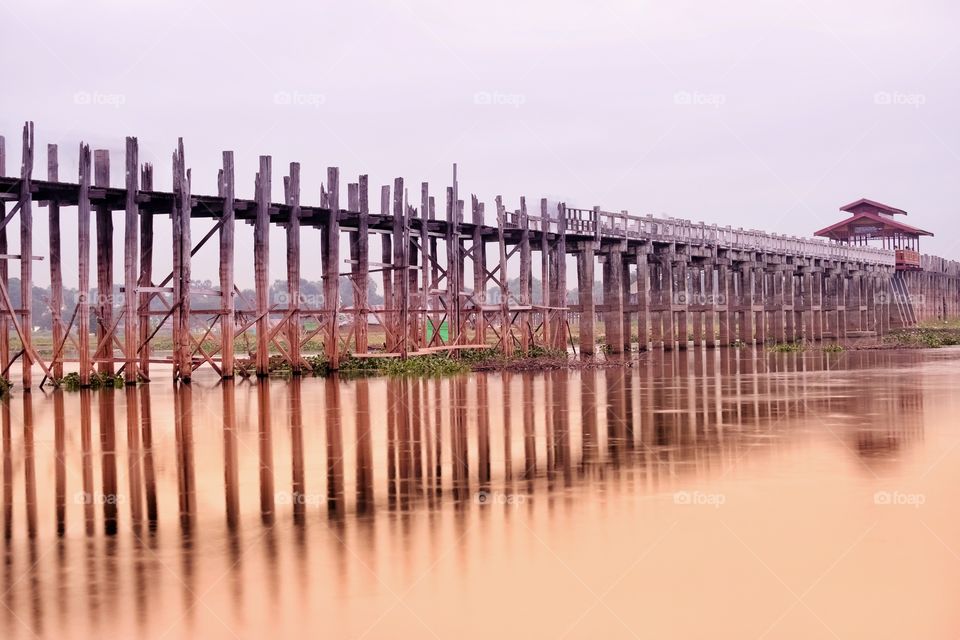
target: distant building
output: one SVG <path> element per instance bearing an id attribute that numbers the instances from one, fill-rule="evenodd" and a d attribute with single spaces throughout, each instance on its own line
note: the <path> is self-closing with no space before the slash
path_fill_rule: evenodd
<path id="1" fill-rule="evenodd" d="M 845 244 L 877 246 L 896 251 L 896 270 L 913 270 L 921 268 L 919 246 L 919 236 L 933 236 L 933 233 L 907 225 L 894 219 L 896 215 L 907 215 L 906 211 L 864 198 L 840 207 L 841 211 L 849 213 L 850 217 L 818 231 L 814 235 L 827 238 Z"/>

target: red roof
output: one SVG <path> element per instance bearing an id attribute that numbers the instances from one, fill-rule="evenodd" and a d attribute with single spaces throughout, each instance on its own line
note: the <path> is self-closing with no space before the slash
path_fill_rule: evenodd
<path id="1" fill-rule="evenodd" d="M 898 222 L 889 218 L 882 217 L 877 214 L 868 212 L 856 213 L 851 217 L 815 232 L 814 236 L 826 237 L 834 239 L 845 239 L 854 234 L 848 229 L 842 233 L 837 232 L 859 221 L 868 221 L 882 227 L 884 231 L 898 231 L 906 234 L 919 236 L 924 235 L 933 237 L 933 233 Z M 868 234 L 878 236 L 891 235 L 888 233 L 880 233 L 878 234 Z"/>
<path id="2" fill-rule="evenodd" d="M 839 208 L 842 211 L 853 213 L 859 213 L 862 211 L 881 211 L 893 215 L 898 214 L 907 215 L 906 211 L 875 201 L 863 198 Z"/>

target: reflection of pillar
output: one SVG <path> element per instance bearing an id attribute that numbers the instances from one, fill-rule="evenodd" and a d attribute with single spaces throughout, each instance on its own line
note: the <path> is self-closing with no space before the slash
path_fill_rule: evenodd
<path id="1" fill-rule="evenodd" d="M 155 469 L 153 457 L 151 412 L 150 392 L 148 386 L 142 386 L 138 389 L 140 402 L 141 435 L 143 458 L 143 473 L 146 503 L 146 515 L 150 529 L 155 530 L 157 523 L 157 506 Z"/>
<path id="2" fill-rule="evenodd" d="M 235 387 L 232 379 L 223 380 L 222 386 L 223 437 L 224 445 L 224 488 L 227 526 L 230 531 L 235 531 L 239 524 L 240 518 L 239 495 L 239 470 L 237 450 L 238 438 L 236 419 L 235 396 Z"/>
<path id="3" fill-rule="evenodd" d="M 174 388 L 175 431 L 177 452 L 178 488 L 181 530 L 185 533 L 189 533 L 192 528 L 196 513 L 196 494 L 192 431 L 192 390 L 189 384 L 181 384 Z M 272 515 L 272 503 L 273 495 L 272 480 L 269 495 Z M 261 381 L 257 387 L 265 387 L 269 382 Z M 263 472 L 263 464 L 261 460 L 261 476 Z M 267 419 L 268 428 L 269 430 L 269 419 Z"/>
<path id="4" fill-rule="evenodd" d="M 91 391 L 87 388 L 80 388 L 80 404 L 82 485 L 82 489 L 84 497 L 84 512 L 85 532 L 87 536 L 93 536 L 95 532 L 95 518 L 93 492 L 92 430 L 91 417 L 92 406 Z M 7 403 L 0 403 L 3 407 L 7 407 Z"/>
<path id="5" fill-rule="evenodd" d="M 339 514 L 343 509 L 344 485 L 343 450 L 341 424 L 340 381 L 335 377 L 324 380 L 327 468 L 327 498 L 328 512 L 332 514 Z"/>
<path id="6" fill-rule="evenodd" d="M 257 380 L 258 420 L 258 448 L 260 504 L 261 519 L 264 524 L 272 524 L 275 516 L 275 495 L 273 469 L 271 409 L 270 404 L 270 382 L 266 379 Z"/>
<path id="7" fill-rule="evenodd" d="M 490 434 L 490 425 L 488 407 L 489 399 L 487 375 L 481 373 L 475 377 L 477 400 L 477 440 L 478 462 L 478 481 L 480 485 L 480 491 L 488 488 L 491 477 Z"/>
<path id="8" fill-rule="evenodd" d="M 64 398 L 62 390 L 56 390 L 53 395 L 54 409 L 54 430 L 55 468 L 55 493 L 57 532 L 58 537 L 64 535 L 66 531 L 66 466 Z"/>
<path id="9" fill-rule="evenodd" d="M 372 444 L 370 426 L 370 403 L 369 384 L 366 379 L 360 378 L 355 382 L 356 404 L 356 480 L 356 509 L 358 513 L 367 513 L 374 505 Z"/>
<path id="10" fill-rule="evenodd" d="M 26 393 L 23 397 L 22 413 L 23 425 L 23 432 L 25 507 L 28 537 L 32 539 L 37 535 L 37 498 L 36 475 L 36 464 L 34 452 L 34 432 L 33 417 L 32 394 Z"/>
<path id="11" fill-rule="evenodd" d="M 139 535 L 139 531 L 143 517 L 143 491 L 140 443 L 140 425 L 137 394 L 135 386 L 127 386 L 124 391 L 125 399 L 127 434 L 127 463 L 128 482 L 130 498 L 129 502 L 134 531 Z"/>
<path id="12" fill-rule="evenodd" d="M 102 458 L 102 467 L 104 531 L 108 535 L 114 535 L 117 531 L 117 488 L 116 436 L 114 418 L 114 389 L 107 387 L 97 391 L 99 411 L 100 433 L 100 439 Z"/>
<path id="13" fill-rule="evenodd" d="M 289 412 L 291 448 L 291 467 L 292 471 L 291 484 L 291 500 L 293 508 L 293 518 L 295 523 L 302 524 L 305 518 L 306 498 L 304 471 L 304 456 L 301 391 L 301 380 L 299 376 L 293 376 L 289 383 Z"/>
<path id="14" fill-rule="evenodd" d="M 524 456 L 525 460 L 524 477 L 530 479 L 536 475 L 536 441 L 534 419 L 533 379 L 531 374 L 522 374 L 522 419 L 524 435 Z"/>

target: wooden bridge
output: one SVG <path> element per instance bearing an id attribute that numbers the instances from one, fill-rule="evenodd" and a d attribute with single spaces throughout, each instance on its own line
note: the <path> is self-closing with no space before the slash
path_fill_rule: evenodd
<path id="1" fill-rule="evenodd" d="M 925 256 L 925 270 L 898 284 L 894 278 L 894 252 L 686 221 L 540 202 L 509 209 L 498 196 L 491 211 L 473 195 L 467 217 L 454 165 L 452 184 L 444 189 L 442 216 L 427 183 L 420 184 L 419 208 L 411 204 L 403 177 L 380 188 L 380 212 L 371 212 L 367 175 L 347 184 L 346 208 L 342 207 L 339 169 L 329 167 L 317 206 L 301 203 L 300 164 L 291 163 L 283 179 L 284 197 L 278 202 L 271 192 L 272 158 L 261 155 L 252 199 L 237 198 L 233 152 L 224 151 L 217 196 L 194 195 L 181 140 L 173 154 L 172 192 L 154 191 L 152 165 L 139 163 L 137 138 L 126 138 L 124 185 L 110 185 L 110 152 L 80 144 L 77 182 L 60 180 L 57 145 L 47 145 L 47 179 L 36 179 L 33 122 L 23 128 L 21 169 L 18 177 L 7 177 L 4 139 L 0 137 L 0 359 L 4 377 L 19 359 L 23 388 L 33 387 L 35 369 L 42 371 L 41 385 L 75 368 L 86 385 L 94 372 L 121 374 L 128 383 L 150 378 L 151 363 L 172 365 L 174 379 L 188 379 L 204 365 L 226 378 L 242 372 L 266 376 L 279 359 L 296 374 L 311 366 L 304 354 L 307 343 L 322 338 L 325 365 L 337 369 L 342 357 L 370 355 L 369 326 L 379 325 L 386 335 L 381 353 L 405 356 L 489 345 L 509 355 L 534 348 L 575 349 L 588 356 L 598 349 L 597 319 L 603 323 L 602 349 L 612 353 L 657 347 L 666 349 L 847 336 L 849 332 L 885 333 L 893 325 L 960 313 L 960 264 Z M 38 258 L 33 235 L 34 206 L 47 208 L 52 346 L 49 354 L 41 354 L 33 339 L 33 269 Z M 65 311 L 60 218 L 65 213 L 78 217 L 78 302 L 70 314 Z M 253 300 L 244 295 L 234 280 L 234 233 L 239 220 L 253 226 L 255 283 Z M 318 228 L 323 298 L 313 302 L 300 292 L 303 234 Z M 270 224 L 286 229 L 286 292 L 283 302 L 269 299 Z M 200 288 L 191 278 L 191 260 L 201 251 L 217 252 L 220 279 L 217 288 Z M 114 273 L 114 212 L 122 212 L 123 273 L 117 280 Z M 172 247 L 156 247 L 153 229 L 157 215 L 171 220 Z M 15 308 L 8 287 L 10 261 L 20 262 L 20 303 Z M 381 278 L 385 304 L 370 304 L 367 284 L 372 275 Z M 578 299 L 568 301 L 567 258 L 576 260 Z M 18 219 L 20 254 L 8 254 L 7 226 Z M 156 251 L 170 251 L 171 273 L 154 273 Z M 353 283 L 353 303 L 341 305 L 340 279 Z M 96 299 L 90 299 L 92 241 L 95 245 Z M 238 338 L 255 336 L 244 355 L 234 353 Z M 171 335 L 173 349 L 156 350 L 157 335 Z M 211 228 L 195 239 L 195 219 L 208 219 Z M 603 296 L 594 295 L 595 267 L 600 264 Z M 534 273 L 542 282 L 542 294 L 534 300 Z M 510 273 L 519 275 L 519 290 L 509 289 Z M 349 254 L 341 257 L 341 235 L 348 237 Z"/>

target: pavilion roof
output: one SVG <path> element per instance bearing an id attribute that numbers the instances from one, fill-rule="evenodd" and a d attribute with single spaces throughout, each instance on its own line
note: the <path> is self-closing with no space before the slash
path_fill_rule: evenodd
<path id="1" fill-rule="evenodd" d="M 933 236 L 933 233 L 901 223 L 889 218 L 885 218 L 871 212 L 862 212 L 815 232 L 814 236 L 826 237 L 836 239 L 844 239 L 854 235 L 849 228 L 854 224 L 861 221 L 868 221 L 873 225 L 880 226 L 882 231 L 871 235 L 878 237 L 891 235 L 896 231 L 907 235 L 922 236 Z"/>
<path id="2" fill-rule="evenodd" d="M 907 211 L 865 198 L 861 198 L 840 208 L 841 211 L 853 213 L 858 213 L 866 207 L 871 207 L 890 214 L 894 215 L 898 214 L 907 215 Z"/>

